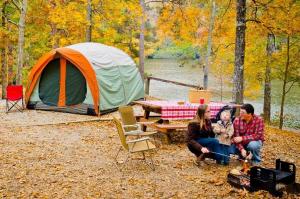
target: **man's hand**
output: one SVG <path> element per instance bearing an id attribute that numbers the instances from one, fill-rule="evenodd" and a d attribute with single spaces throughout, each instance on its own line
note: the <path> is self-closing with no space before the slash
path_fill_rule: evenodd
<path id="1" fill-rule="evenodd" d="M 245 159 L 247 155 L 247 151 L 244 149 L 241 150 L 241 154 Z"/>
<path id="2" fill-rule="evenodd" d="M 242 142 L 243 138 L 242 140 L 242 137 L 238 136 L 239 137 L 234 137 L 233 139 L 235 143 L 239 143 Z"/>
<path id="3" fill-rule="evenodd" d="M 247 155 L 246 159 L 251 160 L 253 156 L 251 152 L 250 152 L 248 156 Z"/>
<path id="4" fill-rule="evenodd" d="M 202 147 L 201 150 L 202 153 L 209 153 L 209 151 L 206 147 Z"/>

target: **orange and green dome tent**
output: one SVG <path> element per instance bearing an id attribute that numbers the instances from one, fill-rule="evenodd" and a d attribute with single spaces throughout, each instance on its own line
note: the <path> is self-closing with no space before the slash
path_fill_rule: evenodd
<path id="1" fill-rule="evenodd" d="M 52 50 L 40 58 L 30 72 L 26 89 L 25 99 L 28 109 L 50 110 L 84 114 L 97 115 L 114 109 L 122 105 L 128 104 L 135 100 L 144 98 L 144 88 L 141 76 L 132 58 L 122 51 L 116 48 L 97 43 L 81 43 L 69 46 Z"/>

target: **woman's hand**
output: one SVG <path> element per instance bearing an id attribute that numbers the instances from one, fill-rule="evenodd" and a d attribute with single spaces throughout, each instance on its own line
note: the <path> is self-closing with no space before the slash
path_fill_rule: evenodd
<path id="1" fill-rule="evenodd" d="M 209 151 L 206 147 L 202 147 L 201 150 L 202 153 L 209 153 Z"/>

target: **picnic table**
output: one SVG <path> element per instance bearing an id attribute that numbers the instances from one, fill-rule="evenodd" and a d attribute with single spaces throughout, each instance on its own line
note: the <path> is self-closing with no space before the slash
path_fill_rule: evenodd
<path id="1" fill-rule="evenodd" d="M 162 120 L 186 120 L 193 119 L 200 104 L 194 103 L 185 102 L 184 104 L 178 104 L 178 101 L 135 101 L 134 103 L 142 106 L 145 112 L 144 113 L 144 118 L 147 119 L 149 118 L 150 112 L 159 113 Z M 234 107 L 241 107 L 238 105 L 229 103 L 221 102 L 211 102 L 207 105 L 210 107 L 211 118 L 215 118 L 217 114 L 224 106 L 228 105 Z"/>

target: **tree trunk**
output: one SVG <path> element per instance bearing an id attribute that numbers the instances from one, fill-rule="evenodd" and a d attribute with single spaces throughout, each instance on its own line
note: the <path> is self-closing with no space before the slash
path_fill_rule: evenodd
<path id="1" fill-rule="evenodd" d="M 91 42 L 92 36 L 92 5 L 91 0 L 88 0 L 87 3 L 87 24 L 88 22 L 86 33 L 86 42 Z"/>
<path id="2" fill-rule="evenodd" d="M 284 74 L 283 84 L 282 93 L 281 105 L 280 112 L 280 119 L 279 128 L 282 129 L 283 125 L 284 106 L 286 94 L 286 89 L 288 74 L 290 59 L 290 37 L 288 34 L 287 41 L 287 57 L 285 69 Z"/>
<path id="3" fill-rule="evenodd" d="M 236 13 L 237 13 L 236 20 L 236 31 L 235 52 L 235 64 L 233 82 L 233 98 L 234 102 L 238 104 L 242 104 L 243 102 L 244 80 L 244 68 L 245 46 L 245 42 L 246 20 L 246 0 L 237 0 Z"/>
<path id="4" fill-rule="evenodd" d="M 208 87 L 208 75 L 211 63 L 211 58 L 212 40 L 212 34 L 214 26 L 215 13 L 216 9 L 215 2 L 214 0 L 210 0 L 211 8 L 211 14 L 209 26 L 208 40 L 207 47 L 207 52 L 205 61 L 204 74 L 203 83 L 204 89 L 207 89 Z"/>
<path id="5" fill-rule="evenodd" d="M 1 46 L 1 74 L 2 96 L 1 96 L 3 100 L 6 96 L 7 78 L 7 59 L 6 55 L 7 43 L 7 39 L 6 35 L 4 39 L 3 37 L 3 46 Z M 7 1 L 3 3 L 2 11 L 1 16 L 2 14 L 1 20 L 2 18 L 2 24 L 1 22 L 2 28 L 4 28 L 5 30 L 7 22 L 6 18 L 6 14 L 5 9 L 6 9 Z"/>
<path id="6" fill-rule="evenodd" d="M 220 87 L 221 86 L 220 90 L 221 94 L 221 103 L 223 100 L 223 67 L 224 66 L 220 65 L 220 85 L 221 83 Z"/>
<path id="7" fill-rule="evenodd" d="M 6 47 L 4 47 L 1 51 L 1 77 L 2 93 L 2 98 L 3 100 L 6 96 L 7 79 L 7 64 L 6 51 Z"/>
<path id="8" fill-rule="evenodd" d="M 57 28 L 56 24 L 52 22 L 50 24 L 51 30 L 51 34 L 50 32 L 52 43 L 52 48 L 55 49 L 59 47 L 59 37 L 56 36 L 58 31 Z M 56 7 L 56 2 L 53 0 L 49 2 L 52 9 L 53 11 Z"/>
<path id="9" fill-rule="evenodd" d="M 52 48 L 55 49 L 59 47 L 59 39 L 60 38 L 56 37 L 57 33 L 57 29 L 56 24 L 52 23 L 51 26 L 51 35 L 53 44 L 52 42 Z"/>
<path id="10" fill-rule="evenodd" d="M 275 38 L 274 34 L 269 33 L 267 39 L 267 62 L 265 71 L 265 75 L 264 94 L 264 103 L 263 112 L 264 120 L 266 123 L 270 123 L 271 111 L 271 65 L 272 55 L 275 51 Z"/>
<path id="11" fill-rule="evenodd" d="M 145 18 L 144 20 L 145 14 L 145 4 L 144 0 L 140 0 L 140 5 L 142 9 L 141 23 L 140 27 L 140 31 L 139 46 L 139 69 L 143 82 L 144 80 L 144 38 L 145 22 Z"/>
<path id="12" fill-rule="evenodd" d="M 14 48 L 13 44 L 9 43 L 8 46 L 8 68 L 7 66 L 8 70 L 8 83 L 9 85 L 13 84 L 14 78 L 15 77 L 13 71 L 14 59 L 13 52 Z"/>
<path id="13" fill-rule="evenodd" d="M 23 51 L 24 45 L 24 41 L 25 21 L 27 6 L 27 0 L 23 0 L 22 3 L 20 16 L 19 25 L 19 29 L 18 46 L 18 55 L 17 72 L 17 76 L 16 83 L 20 85 L 21 83 L 22 85 L 22 76 L 23 60 L 23 56 L 24 52 Z"/>

